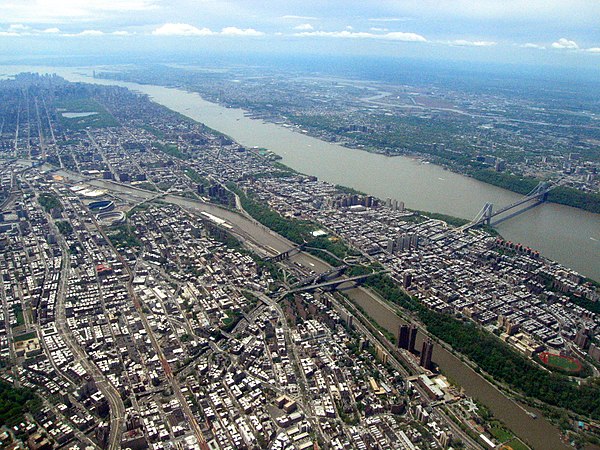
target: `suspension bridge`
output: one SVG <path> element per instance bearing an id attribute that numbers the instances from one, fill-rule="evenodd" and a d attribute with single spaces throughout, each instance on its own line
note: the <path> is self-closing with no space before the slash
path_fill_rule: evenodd
<path id="1" fill-rule="evenodd" d="M 456 231 L 463 232 L 480 225 L 495 225 L 533 208 L 546 201 L 549 192 L 558 185 L 545 181 L 539 183 L 532 191 L 520 199 L 510 204 L 495 211 L 493 209 L 493 204 L 488 202 L 483 207 L 472 221 L 458 228 Z M 510 212 L 507 216 L 505 214 Z M 526 206 L 519 208 L 524 205 Z"/>

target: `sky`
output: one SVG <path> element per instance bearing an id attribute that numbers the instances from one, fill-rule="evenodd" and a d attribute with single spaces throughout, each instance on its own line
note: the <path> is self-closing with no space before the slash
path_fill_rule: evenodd
<path id="1" fill-rule="evenodd" d="M 300 53 L 393 56 L 535 64 L 556 64 L 574 67 L 600 67 L 600 0 L 260 0 L 0 0 L 0 55 L 15 57 L 34 55 L 144 54 L 177 52 L 228 51 L 257 51 L 289 54 Z"/>

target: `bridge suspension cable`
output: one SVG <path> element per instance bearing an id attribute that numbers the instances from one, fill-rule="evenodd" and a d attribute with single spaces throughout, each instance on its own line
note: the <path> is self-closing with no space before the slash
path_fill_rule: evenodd
<path id="1" fill-rule="evenodd" d="M 492 203 L 486 203 L 472 221 L 456 229 L 459 232 L 463 232 L 469 229 L 484 223 L 491 226 L 492 219 L 497 216 L 515 208 L 534 199 L 538 201 L 538 204 L 545 201 L 550 190 L 557 186 L 556 182 L 553 184 L 546 181 L 542 181 L 532 190 L 526 195 L 520 199 L 494 212 Z M 522 211 L 512 214 L 516 215 Z M 522 210 L 525 210 L 530 208 L 526 208 Z"/>

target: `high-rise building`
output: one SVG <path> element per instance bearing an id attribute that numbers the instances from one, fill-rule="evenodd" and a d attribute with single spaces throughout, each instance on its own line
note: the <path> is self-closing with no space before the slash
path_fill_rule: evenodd
<path id="1" fill-rule="evenodd" d="M 412 273 L 409 271 L 407 271 L 403 273 L 403 287 L 406 288 L 410 287 L 410 286 L 412 282 Z"/>
<path id="2" fill-rule="evenodd" d="M 418 249 L 419 241 L 419 235 L 415 234 L 411 234 L 410 239 L 410 245 L 412 249 Z"/>
<path id="3" fill-rule="evenodd" d="M 394 248 L 395 244 L 393 240 L 392 239 L 388 239 L 387 248 L 387 252 L 391 254 L 392 253 L 394 252 Z"/>
<path id="4" fill-rule="evenodd" d="M 431 363 L 434 344 L 431 339 L 428 339 L 423 342 L 420 358 L 420 365 L 426 369 L 431 369 Z"/>
<path id="5" fill-rule="evenodd" d="M 589 338 L 587 330 L 585 328 L 581 328 L 577 333 L 574 340 L 575 344 L 581 348 L 585 348 L 589 342 Z"/>
<path id="6" fill-rule="evenodd" d="M 409 339 L 408 350 L 412 353 L 416 353 L 416 349 L 415 349 L 417 333 L 418 329 L 416 325 L 411 325 L 409 332 Z"/>
<path id="7" fill-rule="evenodd" d="M 452 441 L 453 435 L 450 431 L 442 431 L 441 435 L 439 440 L 442 447 L 443 448 L 447 448 L 451 445 Z"/>
<path id="8" fill-rule="evenodd" d="M 599 362 L 600 362 L 600 348 L 593 344 L 591 344 L 589 350 L 589 355 L 594 361 Z"/>
<path id="9" fill-rule="evenodd" d="M 407 325 L 402 325 L 399 327 L 398 336 L 398 347 L 401 348 L 408 349 L 409 347 L 409 326 Z"/>

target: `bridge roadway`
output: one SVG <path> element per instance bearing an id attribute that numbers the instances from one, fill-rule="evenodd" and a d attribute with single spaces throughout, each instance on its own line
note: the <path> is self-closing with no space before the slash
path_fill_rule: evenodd
<path id="1" fill-rule="evenodd" d="M 546 182 L 540 182 L 532 191 L 522 198 L 510 204 L 505 206 L 494 212 L 493 209 L 493 204 L 487 202 L 472 221 L 456 229 L 456 231 L 462 232 L 482 224 L 492 225 L 491 221 L 494 218 L 533 200 L 537 202 L 504 218 L 499 220 L 498 222 L 506 220 L 534 207 L 546 201 L 547 195 L 550 190 L 557 186 L 557 184 L 550 185 Z"/>
<path id="2" fill-rule="evenodd" d="M 490 409 L 494 415 L 519 436 L 527 441 L 536 448 L 570 449 L 560 439 L 559 431 L 538 413 L 538 419 L 534 420 L 527 414 L 521 405 L 505 395 L 480 374 L 475 371 L 451 351 L 441 346 L 436 346 L 434 358 L 444 372 L 464 388 L 467 395 L 475 397 Z M 168 195 L 163 200 L 178 205 L 193 213 L 208 212 L 225 220 L 233 226 L 232 231 L 239 236 L 248 238 L 248 243 L 263 256 L 267 251 L 272 255 L 278 254 L 294 246 L 295 244 L 265 227 L 256 221 L 215 205 L 176 196 Z M 391 307 L 388 311 L 389 305 L 373 292 L 362 287 L 358 287 L 345 292 L 353 301 L 360 304 L 382 326 L 396 334 L 399 319 Z M 92 180 L 90 184 L 133 199 L 152 198 L 157 193 L 103 180 Z M 324 272 L 333 268 L 330 265 L 312 255 L 303 252 L 294 256 L 291 260 L 317 272 Z M 376 314 L 373 308 L 383 308 L 381 320 Z M 82 177 L 75 173 L 75 177 Z"/>
<path id="3" fill-rule="evenodd" d="M 323 280 L 328 280 L 336 278 L 340 276 L 347 270 L 348 266 L 344 265 L 343 266 L 335 267 L 332 269 L 325 272 L 317 273 L 304 278 L 294 283 L 289 288 L 294 289 L 301 287 L 314 284 L 319 283 Z"/>
<path id="4" fill-rule="evenodd" d="M 351 277 L 343 278 L 336 279 L 316 284 L 311 284 L 291 289 L 285 293 L 287 294 L 301 292 L 313 291 L 317 289 L 323 289 L 327 290 L 327 288 L 333 287 L 337 289 L 341 284 L 350 283 L 354 284 L 367 279 L 372 276 L 390 272 L 387 270 L 380 271 Z M 349 289 L 354 287 L 356 286 L 350 286 Z"/>

